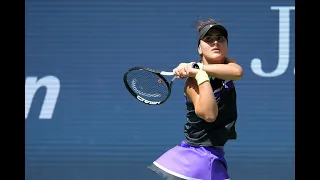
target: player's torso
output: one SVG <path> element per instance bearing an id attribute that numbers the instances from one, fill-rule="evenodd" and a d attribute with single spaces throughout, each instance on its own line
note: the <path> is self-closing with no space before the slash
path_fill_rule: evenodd
<path id="1" fill-rule="evenodd" d="M 202 119 L 198 117 L 195 113 L 193 104 L 186 99 L 187 115 L 187 120 L 184 131 L 186 138 L 186 142 L 191 145 L 212 146 L 223 146 L 228 139 L 236 139 L 235 125 L 237 117 L 236 92 L 235 86 L 233 81 L 226 80 L 222 80 L 215 78 L 210 78 L 210 82 L 213 90 L 213 92 L 219 108 L 218 115 L 215 121 L 211 123 L 209 123 Z"/>

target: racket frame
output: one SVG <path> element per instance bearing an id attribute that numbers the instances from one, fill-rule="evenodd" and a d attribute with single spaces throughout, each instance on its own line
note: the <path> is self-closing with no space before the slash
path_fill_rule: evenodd
<path id="1" fill-rule="evenodd" d="M 133 96 L 140 101 L 146 104 L 151 105 L 158 105 L 162 104 L 167 101 L 171 94 L 171 90 L 174 79 L 175 81 L 176 76 L 174 76 L 170 83 L 167 80 L 163 75 L 169 76 L 173 76 L 174 75 L 173 72 L 168 72 L 155 70 L 150 68 L 139 66 L 131 68 L 124 74 L 123 79 L 125 86 L 127 89 L 131 94 Z M 168 94 L 166 98 L 164 100 L 160 101 L 152 101 L 145 99 L 134 92 L 128 84 L 127 81 L 127 75 L 134 70 L 143 70 L 148 71 L 155 74 L 156 75 L 165 83 L 168 89 Z"/>

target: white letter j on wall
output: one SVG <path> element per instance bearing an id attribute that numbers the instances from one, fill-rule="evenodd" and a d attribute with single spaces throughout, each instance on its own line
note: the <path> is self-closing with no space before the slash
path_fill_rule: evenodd
<path id="1" fill-rule="evenodd" d="M 262 63 L 261 59 L 257 58 L 252 59 L 251 64 L 251 68 L 254 73 L 260 76 L 265 77 L 275 77 L 283 74 L 287 69 L 289 64 L 290 42 L 290 10 L 295 10 L 295 6 L 271 6 L 271 10 L 279 10 L 279 47 L 278 62 L 277 66 L 275 70 L 269 73 L 263 71 L 262 68 Z"/>

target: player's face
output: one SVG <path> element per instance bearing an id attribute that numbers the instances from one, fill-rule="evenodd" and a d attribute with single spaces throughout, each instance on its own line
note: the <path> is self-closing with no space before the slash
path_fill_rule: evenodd
<path id="1" fill-rule="evenodd" d="M 221 34 L 218 30 L 212 29 L 210 29 L 206 35 L 200 40 L 199 49 L 198 47 L 199 53 L 199 54 L 203 56 L 203 59 L 209 63 L 221 63 L 228 51 L 227 41 L 225 37 L 221 35 Z"/>

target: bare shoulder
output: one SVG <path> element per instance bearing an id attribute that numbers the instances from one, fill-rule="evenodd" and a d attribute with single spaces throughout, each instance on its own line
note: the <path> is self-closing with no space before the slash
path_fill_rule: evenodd
<path id="1" fill-rule="evenodd" d="M 188 77 L 185 82 L 185 90 L 189 88 L 193 88 L 198 87 L 197 83 L 195 79 L 196 78 L 192 78 Z"/>

